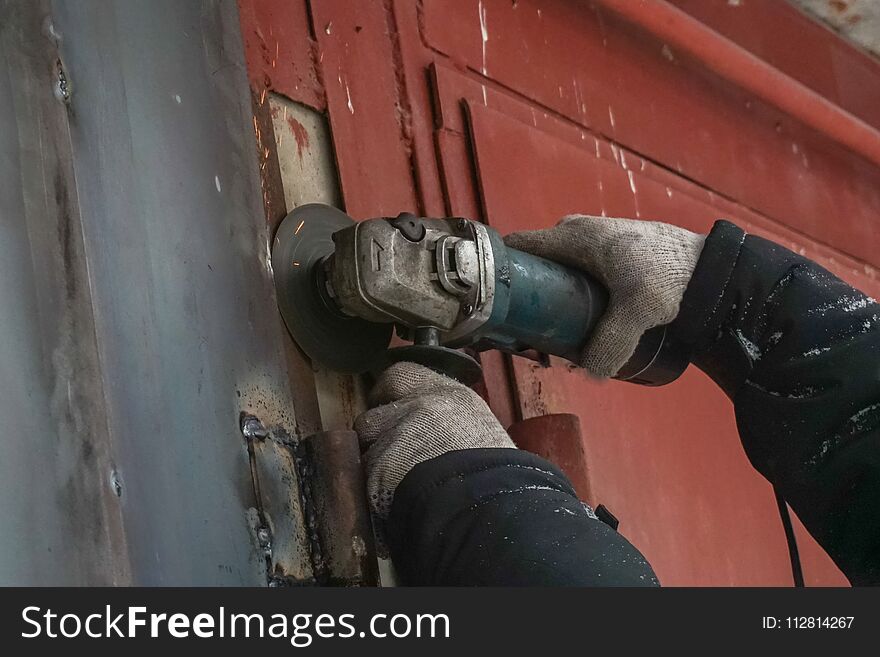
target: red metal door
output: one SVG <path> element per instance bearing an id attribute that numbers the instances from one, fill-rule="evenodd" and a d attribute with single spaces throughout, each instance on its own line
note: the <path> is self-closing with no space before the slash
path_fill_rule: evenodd
<path id="1" fill-rule="evenodd" d="M 265 88 L 328 112 L 346 210 L 356 218 L 410 211 L 478 217 L 504 232 L 550 225 L 566 213 L 577 212 L 663 220 L 704 232 L 721 216 L 804 253 L 869 293 L 877 294 L 880 194 L 880 115 L 870 100 L 880 87 L 880 65 L 781 2 L 751 2 L 741 15 L 736 2 L 652 2 L 515 0 L 387 0 L 380 2 L 241 0 L 240 5 L 258 120 Z M 771 488 L 748 464 L 737 436 L 730 403 L 701 372 L 691 369 L 679 382 L 659 390 L 594 380 L 560 362 L 549 368 L 488 353 L 484 358 L 488 401 L 504 423 L 550 413 L 574 413 L 580 417 L 591 502 L 605 503 L 621 520 L 620 530 L 645 553 L 666 585 L 788 585 L 792 581 L 787 551 Z M 807 584 L 842 584 L 846 580 L 800 526 L 797 530 Z M 808 55 L 809 66 L 778 42 L 758 37 L 784 32 Z"/>

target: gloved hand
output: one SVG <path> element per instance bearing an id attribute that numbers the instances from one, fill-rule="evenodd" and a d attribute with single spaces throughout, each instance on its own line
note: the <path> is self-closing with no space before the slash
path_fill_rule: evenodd
<path id="1" fill-rule="evenodd" d="M 633 354 L 643 333 L 652 327 L 669 323 L 676 317 L 686 288 L 695 268 L 706 237 L 665 223 L 578 215 L 565 217 L 555 228 L 515 233 L 507 236 L 504 241 L 508 246 L 586 271 L 605 285 L 609 292 L 609 305 L 584 348 L 580 364 L 596 377 L 613 377 Z"/>
<path id="2" fill-rule="evenodd" d="M 360 439 L 371 445 L 366 453 L 367 488 L 371 506 L 376 518 L 383 521 L 388 518 L 395 490 L 406 475 L 417 464 L 451 451 L 473 448 L 515 448 L 514 444 L 481 397 L 474 391 L 460 383 L 415 363 L 401 362 L 393 365 L 383 372 L 372 392 L 370 401 L 375 407 L 359 416 L 353 425 Z"/>

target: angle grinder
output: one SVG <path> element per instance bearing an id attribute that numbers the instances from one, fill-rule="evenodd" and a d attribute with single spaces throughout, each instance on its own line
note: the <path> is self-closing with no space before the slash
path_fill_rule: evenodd
<path id="1" fill-rule="evenodd" d="M 297 207 L 281 222 L 273 244 L 272 258 L 279 308 L 290 333 L 312 361 L 344 373 L 377 372 L 395 361 L 414 361 L 471 385 L 482 377 L 478 361 L 460 349 L 466 347 L 475 352 L 497 349 L 520 356 L 555 355 L 576 362 L 591 332 L 607 306 L 608 290 L 586 273 L 506 246 L 495 229 L 464 218 L 423 218 L 408 213 L 356 222 L 340 210 L 319 203 Z M 688 356 L 664 325 L 645 332 L 634 355 L 615 378 L 647 385 L 660 385 L 676 379 L 688 365 Z M 394 326 L 399 337 L 413 344 L 389 348 Z"/>

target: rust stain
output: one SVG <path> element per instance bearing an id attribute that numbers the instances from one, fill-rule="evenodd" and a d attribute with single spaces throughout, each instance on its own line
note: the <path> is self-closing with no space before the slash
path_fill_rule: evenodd
<path id="1" fill-rule="evenodd" d="M 286 121 L 288 125 L 293 133 L 297 143 L 297 149 L 298 155 L 302 160 L 302 153 L 304 148 L 308 148 L 310 144 L 308 132 L 302 124 L 292 117 L 287 117 Z"/>

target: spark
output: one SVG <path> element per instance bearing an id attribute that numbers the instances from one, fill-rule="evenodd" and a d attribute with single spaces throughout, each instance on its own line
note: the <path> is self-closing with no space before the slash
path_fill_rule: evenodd
<path id="1" fill-rule="evenodd" d="M 299 235 L 298 234 L 302 228 L 305 223 L 303 219 L 299 224 L 295 230 L 295 235 Z"/>

